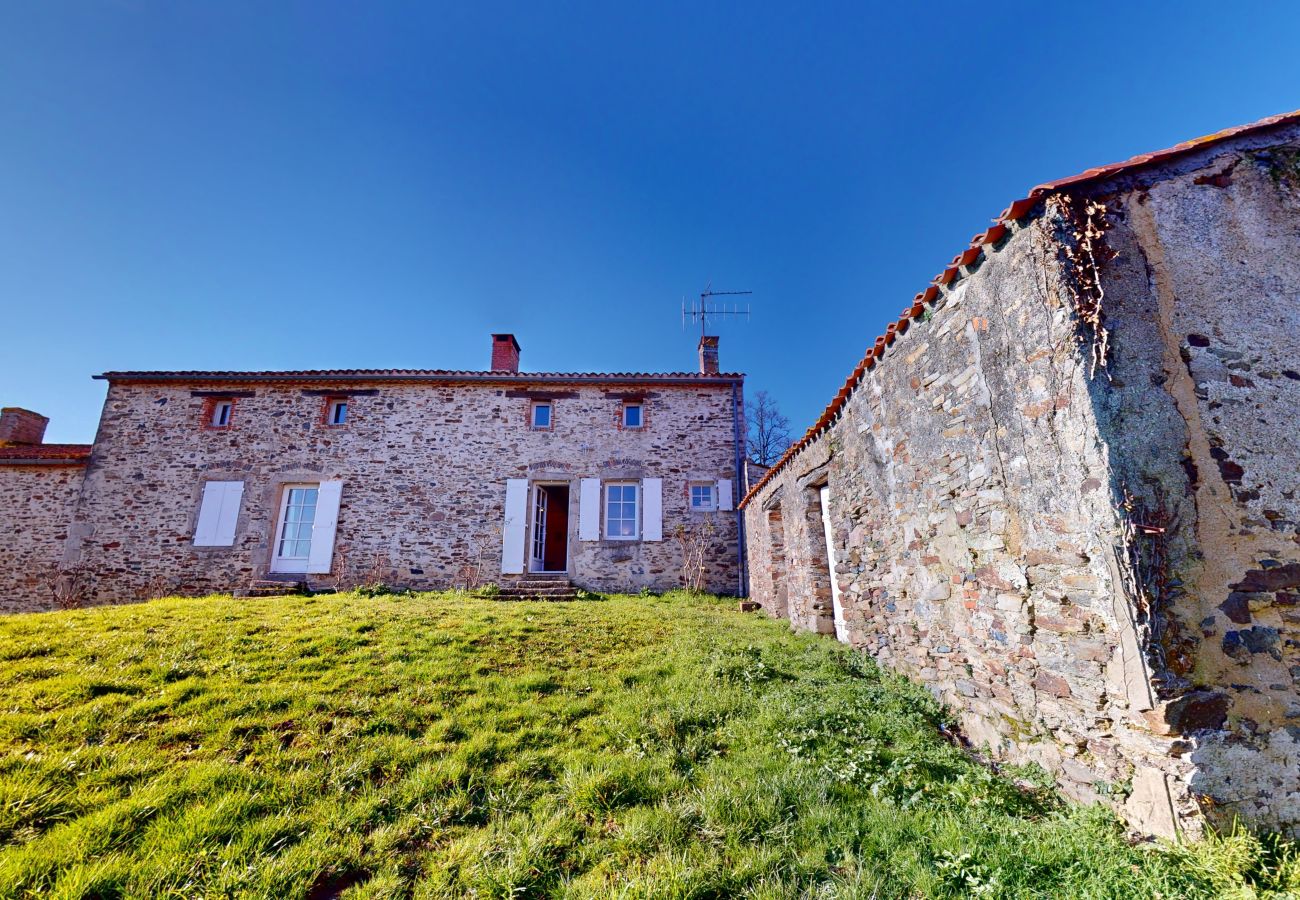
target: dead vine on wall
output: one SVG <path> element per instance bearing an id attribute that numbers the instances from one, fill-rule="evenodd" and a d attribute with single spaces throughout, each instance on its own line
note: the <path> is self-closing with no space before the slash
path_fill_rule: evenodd
<path id="1" fill-rule="evenodd" d="M 1109 333 L 1106 327 L 1103 305 L 1104 293 L 1100 275 L 1100 268 L 1115 255 L 1105 240 L 1107 210 L 1105 204 L 1089 199 L 1078 199 L 1060 194 L 1052 200 L 1058 212 L 1058 243 L 1063 264 L 1064 280 L 1070 294 L 1069 298 L 1081 328 L 1081 337 L 1089 346 L 1091 362 L 1091 376 L 1095 377 L 1099 369 L 1105 370 L 1109 349 Z"/>
<path id="2" fill-rule="evenodd" d="M 1166 699 L 1180 694 L 1191 687 L 1188 677 L 1195 663 L 1195 639 L 1189 636 L 1173 613 L 1174 602 L 1181 591 L 1181 584 L 1170 574 L 1169 541 L 1179 522 L 1157 485 L 1154 500 L 1149 503 L 1124 489 L 1121 510 L 1129 561 L 1136 581 L 1139 623 L 1147 633 L 1146 649 L 1158 695 Z"/>

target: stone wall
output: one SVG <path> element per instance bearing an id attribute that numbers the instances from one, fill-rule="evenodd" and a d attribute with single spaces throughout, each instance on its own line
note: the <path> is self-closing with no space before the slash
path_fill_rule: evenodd
<path id="1" fill-rule="evenodd" d="M 819 485 L 829 485 L 835 570 L 844 609 L 840 637 L 928 685 L 960 714 L 968 738 L 1005 759 L 1040 761 L 1075 798 L 1110 802 L 1147 831 L 1168 835 L 1236 815 L 1264 828 L 1300 829 L 1300 663 L 1297 607 L 1300 446 L 1290 436 L 1299 399 L 1300 205 L 1295 182 L 1279 164 L 1296 156 L 1253 140 L 1189 156 L 1165 168 L 1089 186 L 1086 196 L 1049 197 L 946 290 L 872 365 L 834 422 L 746 502 L 752 596 L 799 628 L 834 633 L 833 599 L 823 585 L 828 546 L 813 516 Z M 1074 262 L 1090 200 L 1105 208 L 1093 218 L 1106 232 L 1092 258 L 1099 266 L 1104 328 L 1088 325 L 1090 289 Z"/>
<path id="2" fill-rule="evenodd" d="M 0 509 L 5 532 L 0 544 L 0 614 L 50 608 L 55 602 L 50 590 L 62 566 L 69 525 L 73 519 L 83 481 L 84 467 L 80 465 L 35 464 L 31 465 L 0 465 Z"/>
<path id="3" fill-rule="evenodd" d="M 595 590 L 669 589 L 680 585 L 680 550 L 672 532 L 704 518 L 688 510 L 688 481 L 736 479 L 731 383 L 644 387 L 531 385 L 554 399 L 554 428 L 540 432 L 529 429 L 530 385 L 517 380 L 500 384 L 336 384 L 352 392 L 347 426 L 328 427 L 322 415 L 327 384 L 231 384 L 175 385 L 113 381 L 110 387 L 71 543 L 72 553 L 97 573 L 97 598 L 106 603 L 153 593 L 238 591 L 267 574 L 282 485 L 341 478 L 343 486 L 335 552 L 354 580 L 367 576 L 420 589 L 449 587 L 480 558 L 486 581 L 499 581 L 506 478 L 570 482 L 572 581 Z M 585 477 L 611 479 L 663 478 L 663 541 L 578 541 L 578 480 Z M 234 547 L 195 547 L 192 540 L 204 485 L 208 480 L 245 482 Z M 738 521 L 734 511 L 712 514 L 716 526 L 707 587 L 718 592 L 738 592 Z M 646 427 L 634 431 L 618 427 L 619 402 L 631 389 L 644 398 Z M 230 429 L 204 427 L 212 394 L 226 391 L 236 396 Z"/>

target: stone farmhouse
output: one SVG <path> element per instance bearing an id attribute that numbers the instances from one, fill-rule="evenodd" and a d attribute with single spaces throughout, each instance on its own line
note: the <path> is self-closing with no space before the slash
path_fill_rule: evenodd
<path id="1" fill-rule="evenodd" d="M 1076 798 L 1109 802 L 1145 831 L 1168 835 L 1237 817 L 1255 826 L 1300 834 L 1300 208 L 1300 112 L 1269 119 L 1038 187 L 1008 208 L 943 270 L 871 347 L 816 423 L 743 498 L 752 599 L 797 628 L 833 635 L 927 685 L 960 715 L 969 740 L 1004 760 L 1039 762 Z"/>
<path id="2" fill-rule="evenodd" d="M 196 594 L 284 588 L 285 581 L 325 587 L 371 580 L 422 589 L 497 582 L 508 593 L 567 597 L 577 587 L 600 591 L 666 590 L 683 584 L 683 535 L 708 547 L 704 586 L 719 593 L 744 593 L 740 515 L 732 501 L 745 481 L 743 451 L 743 375 L 720 373 L 717 337 L 701 338 L 698 373 L 610 374 L 521 372 L 519 344 L 511 334 L 493 334 L 489 371 L 373 370 L 258 372 L 110 372 L 101 423 L 92 445 L 44 445 L 45 417 L 8 407 L 0 417 L 0 516 L 8 533 L 0 552 L 0 610 L 48 609 L 68 592 L 82 592 L 89 602 L 112 602 L 178 593 Z"/>

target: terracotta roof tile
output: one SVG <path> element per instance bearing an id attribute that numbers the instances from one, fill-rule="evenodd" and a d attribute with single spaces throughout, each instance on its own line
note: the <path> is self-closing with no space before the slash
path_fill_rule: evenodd
<path id="1" fill-rule="evenodd" d="M 1014 201 L 995 219 L 993 226 L 974 238 L 916 299 L 929 306 L 937 299 L 941 286 L 949 285 L 960 276 L 959 267 L 973 264 L 983 253 L 982 247 L 999 241 L 1007 234 L 1008 224 L 1024 218 L 1048 195 L 1171 160 L 1181 155 L 1232 139 L 1277 126 L 1300 123 L 1300 110 L 1267 118 L 1181 143 L 1165 150 L 1135 156 L 1125 161 L 1087 170 L 1076 175 L 1038 185 L 1029 192 L 1029 196 Z M 863 373 L 873 367 L 884 351 L 907 326 L 907 318 L 919 318 L 914 310 L 898 322 L 887 325 L 885 335 L 877 338 L 846 383 L 808 431 L 775 462 L 739 503 L 742 508 L 799 453 L 809 445 L 842 411 Z"/>

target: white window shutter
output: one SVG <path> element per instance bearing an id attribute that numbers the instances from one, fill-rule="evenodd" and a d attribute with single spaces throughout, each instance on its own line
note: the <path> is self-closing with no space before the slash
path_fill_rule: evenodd
<path id="1" fill-rule="evenodd" d="M 719 510 L 733 510 L 733 494 L 732 481 L 728 479 L 723 479 L 718 482 L 717 488 L 718 490 L 718 506 Z"/>
<path id="2" fill-rule="evenodd" d="M 342 481 L 332 480 L 319 483 L 307 571 L 310 574 L 328 574 L 332 567 L 333 554 L 341 497 Z"/>
<path id="3" fill-rule="evenodd" d="M 581 480 L 579 502 L 579 541 L 597 541 L 600 537 L 601 503 L 601 484 L 599 479 L 589 478 Z"/>
<path id="4" fill-rule="evenodd" d="M 505 516 L 502 533 L 502 552 L 501 573 L 506 574 L 522 574 L 524 570 L 524 555 L 526 539 L 526 527 L 528 488 L 528 479 L 508 479 L 506 483 Z"/>
<path id="5" fill-rule="evenodd" d="M 643 482 L 642 492 L 643 496 L 643 514 L 642 535 L 644 541 L 662 541 L 662 478 L 645 478 Z"/>
<path id="6" fill-rule="evenodd" d="M 194 546 L 233 546 L 239 509 L 244 485 L 242 481 L 210 481 L 205 484 L 198 518 L 192 542 Z"/>

